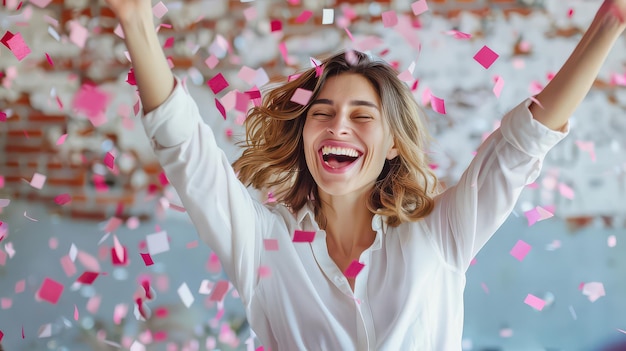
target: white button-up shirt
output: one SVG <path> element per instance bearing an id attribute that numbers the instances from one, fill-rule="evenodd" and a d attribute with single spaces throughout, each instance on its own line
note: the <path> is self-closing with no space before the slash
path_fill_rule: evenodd
<path id="1" fill-rule="evenodd" d="M 365 266 L 356 278 L 353 293 L 347 280 L 329 255 L 324 233 L 315 222 L 311 205 L 294 214 L 282 205 L 265 205 L 256 200 L 237 178 L 226 156 L 216 143 L 212 130 L 201 118 L 197 106 L 178 79 L 176 88 L 163 104 L 142 118 L 145 129 L 160 162 L 202 239 L 216 253 L 242 300 L 251 326 L 263 345 L 273 351 L 294 350 L 460 350 L 463 326 L 465 274 L 471 260 L 509 215 L 522 189 L 538 176 L 545 154 L 568 133 L 568 129 L 553 131 L 534 120 L 528 108 L 530 100 L 525 101 L 506 114 L 499 128 L 487 138 L 458 182 L 437 197 L 434 211 L 422 220 L 390 228 L 379 214 L 373 217 L 372 228 L 376 233 L 375 241 L 358 259 Z M 313 242 L 293 242 L 294 230 L 315 231 Z M 278 244 L 278 250 L 265 250 L 264 239 L 274 239 Z M 271 272 L 268 276 L 259 274 L 260 267 Z"/>

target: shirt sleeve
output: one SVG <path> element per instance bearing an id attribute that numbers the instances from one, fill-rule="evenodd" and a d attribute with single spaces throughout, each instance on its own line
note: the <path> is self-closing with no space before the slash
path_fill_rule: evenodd
<path id="1" fill-rule="evenodd" d="M 528 107 L 533 100 L 527 99 L 504 116 L 499 127 L 480 146 L 476 155 L 457 183 L 436 197 L 434 210 L 425 220 L 431 232 L 430 236 L 442 253 L 445 261 L 462 271 L 466 271 L 472 259 L 503 223 L 512 211 L 524 187 L 532 182 L 539 176 L 544 158 L 548 151 L 569 133 L 569 124 L 560 131 L 554 131 L 534 119 Z"/>
<path id="2" fill-rule="evenodd" d="M 142 119 L 142 123 L 156 155 L 167 176 L 180 198 L 200 237 L 216 254 L 230 279 L 245 303 L 249 302 L 258 280 L 258 270 L 263 233 L 268 232 L 267 227 L 269 212 L 260 202 L 255 200 L 236 176 L 232 167 L 224 153 L 217 145 L 213 132 L 201 117 L 196 103 L 177 78 L 174 90 L 165 102 L 156 109 L 146 114 Z"/>

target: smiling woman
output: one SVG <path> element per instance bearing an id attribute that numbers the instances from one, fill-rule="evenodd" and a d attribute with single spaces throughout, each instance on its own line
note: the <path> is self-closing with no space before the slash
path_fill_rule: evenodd
<path id="1" fill-rule="evenodd" d="M 150 0 L 107 0 L 123 26 L 144 111 L 142 121 L 155 153 L 181 199 L 201 238 L 217 255 L 244 303 L 249 323 L 264 346 L 276 350 L 460 350 L 463 326 L 465 275 L 471 261 L 510 214 L 523 188 L 537 178 L 547 152 L 568 134 L 568 118 L 586 94 L 611 47 L 625 27 L 626 0 L 604 2 L 586 34 L 566 64 L 538 96 L 524 100 L 503 117 L 501 124 L 484 142 L 457 184 L 439 193 L 426 159 L 429 139 L 417 105 L 408 87 L 397 77 L 398 73 L 388 64 L 354 51 L 342 52 L 323 61 L 321 66 L 305 70 L 295 79 L 264 93 L 262 105 L 252 109 L 246 119 L 247 132 L 243 155 L 231 166 L 181 81 L 172 74 L 155 33 Z M 277 202 L 264 205 L 249 194 L 247 186 L 274 191 Z M 293 96 L 308 90 L 311 97 L 307 102 Z M 269 241 L 280 250 L 266 248 Z"/>

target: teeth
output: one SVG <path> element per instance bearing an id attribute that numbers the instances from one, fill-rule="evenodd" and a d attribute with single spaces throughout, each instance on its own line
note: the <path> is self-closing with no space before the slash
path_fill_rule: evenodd
<path id="1" fill-rule="evenodd" d="M 337 147 L 323 146 L 322 149 L 322 154 L 325 155 L 331 154 L 336 155 L 343 155 L 351 157 L 358 157 L 359 155 L 358 151 L 354 149 L 349 148 Z"/>

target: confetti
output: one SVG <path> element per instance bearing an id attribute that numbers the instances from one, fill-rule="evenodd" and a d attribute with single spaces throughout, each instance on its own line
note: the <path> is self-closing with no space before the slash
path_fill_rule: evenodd
<path id="1" fill-rule="evenodd" d="M 445 104 L 444 100 L 435 96 L 431 94 L 430 97 L 430 102 L 433 109 L 437 113 L 445 115 L 446 113 Z"/>
<path id="2" fill-rule="evenodd" d="M 498 76 L 495 78 L 495 82 L 493 90 L 494 95 L 499 98 L 501 94 L 502 90 L 504 86 L 504 79 L 500 76 Z"/>
<path id="3" fill-rule="evenodd" d="M 313 12 L 309 10 L 304 10 L 295 20 L 296 23 L 301 24 L 306 22 L 313 16 Z"/>
<path id="4" fill-rule="evenodd" d="M 347 278 L 356 278 L 356 277 L 364 267 L 365 265 L 356 260 L 353 260 L 347 268 L 344 273 Z"/>
<path id="5" fill-rule="evenodd" d="M 217 75 L 210 79 L 207 83 L 207 84 L 214 94 L 217 94 L 222 91 L 229 86 L 228 82 L 226 80 L 222 74 L 223 73 L 218 73 Z"/>
<path id="6" fill-rule="evenodd" d="M 193 294 L 191 292 L 187 284 L 186 283 L 182 283 L 182 285 L 178 288 L 177 292 L 182 301 L 184 305 L 188 308 L 193 304 L 194 300 Z"/>
<path id="7" fill-rule="evenodd" d="M 331 24 L 334 22 L 334 9 L 323 9 L 322 16 L 322 25 Z"/>
<path id="8" fill-rule="evenodd" d="M 483 46 L 475 55 L 473 58 L 486 69 L 488 69 L 498 58 L 500 56 L 488 47 L 487 46 Z"/>
<path id="9" fill-rule="evenodd" d="M 525 242 L 521 240 L 518 240 L 518 241 L 510 252 L 511 255 L 520 261 L 522 261 L 529 252 L 531 250 L 531 246 Z"/>
<path id="10" fill-rule="evenodd" d="M 101 273 L 95 272 L 91 272 L 87 271 L 80 275 L 76 281 L 77 282 L 82 284 L 91 285 L 100 274 Z"/>
<path id="11" fill-rule="evenodd" d="M 170 249 L 166 231 L 162 231 L 156 233 L 150 234 L 146 236 L 146 241 L 148 249 L 150 256 L 154 256 L 154 255 L 168 251 Z"/>
<path id="12" fill-rule="evenodd" d="M 398 19 L 397 14 L 394 10 L 390 10 L 382 13 L 382 19 L 384 27 L 387 28 L 393 27 L 397 25 L 398 23 Z"/>
<path id="13" fill-rule="evenodd" d="M 209 300 L 214 301 L 222 301 L 227 292 L 230 287 L 229 282 L 226 280 L 219 280 L 215 285 L 209 298 Z"/>
<path id="14" fill-rule="evenodd" d="M 545 301 L 531 294 L 528 294 L 524 301 L 524 303 L 534 308 L 539 311 L 541 311 L 545 306 Z"/>
<path id="15" fill-rule="evenodd" d="M 305 231 L 295 230 L 293 238 L 293 242 L 311 242 L 314 240 L 315 234 L 317 232 L 311 231 Z"/>
<path id="16" fill-rule="evenodd" d="M 45 278 L 42 283 L 42 284 L 36 293 L 36 297 L 41 300 L 46 301 L 52 304 L 56 304 L 60 298 L 63 292 L 64 286 L 56 281 L 50 278 Z"/>
<path id="17" fill-rule="evenodd" d="M 265 250 L 268 251 L 277 251 L 279 250 L 279 246 L 278 241 L 277 239 L 264 239 L 263 241 Z"/>
<path id="18" fill-rule="evenodd" d="M 154 16 L 160 19 L 161 18 L 168 12 L 168 9 L 165 4 L 161 1 L 158 2 L 158 3 L 154 5 L 152 9 L 153 11 Z"/>
<path id="19" fill-rule="evenodd" d="M 600 282 L 590 282 L 584 284 L 582 290 L 583 295 L 587 296 L 591 302 L 595 302 L 597 300 L 601 297 L 605 296 L 605 292 L 603 284 Z"/>
<path id="20" fill-rule="evenodd" d="M 308 103 L 313 93 L 312 91 L 301 88 L 297 88 L 290 100 L 290 101 L 295 102 L 301 105 L 306 106 Z"/>
<path id="21" fill-rule="evenodd" d="M 411 4 L 411 8 L 415 16 L 418 16 L 428 11 L 428 5 L 426 1 L 427 0 L 419 0 Z"/>
<path id="22" fill-rule="evenodd" d="M 35 172 L 30 182 L 30 184 L 33 188 L 40 189 L 40 191 L 43 187 L 46 180 L 46 176 Z"/>

